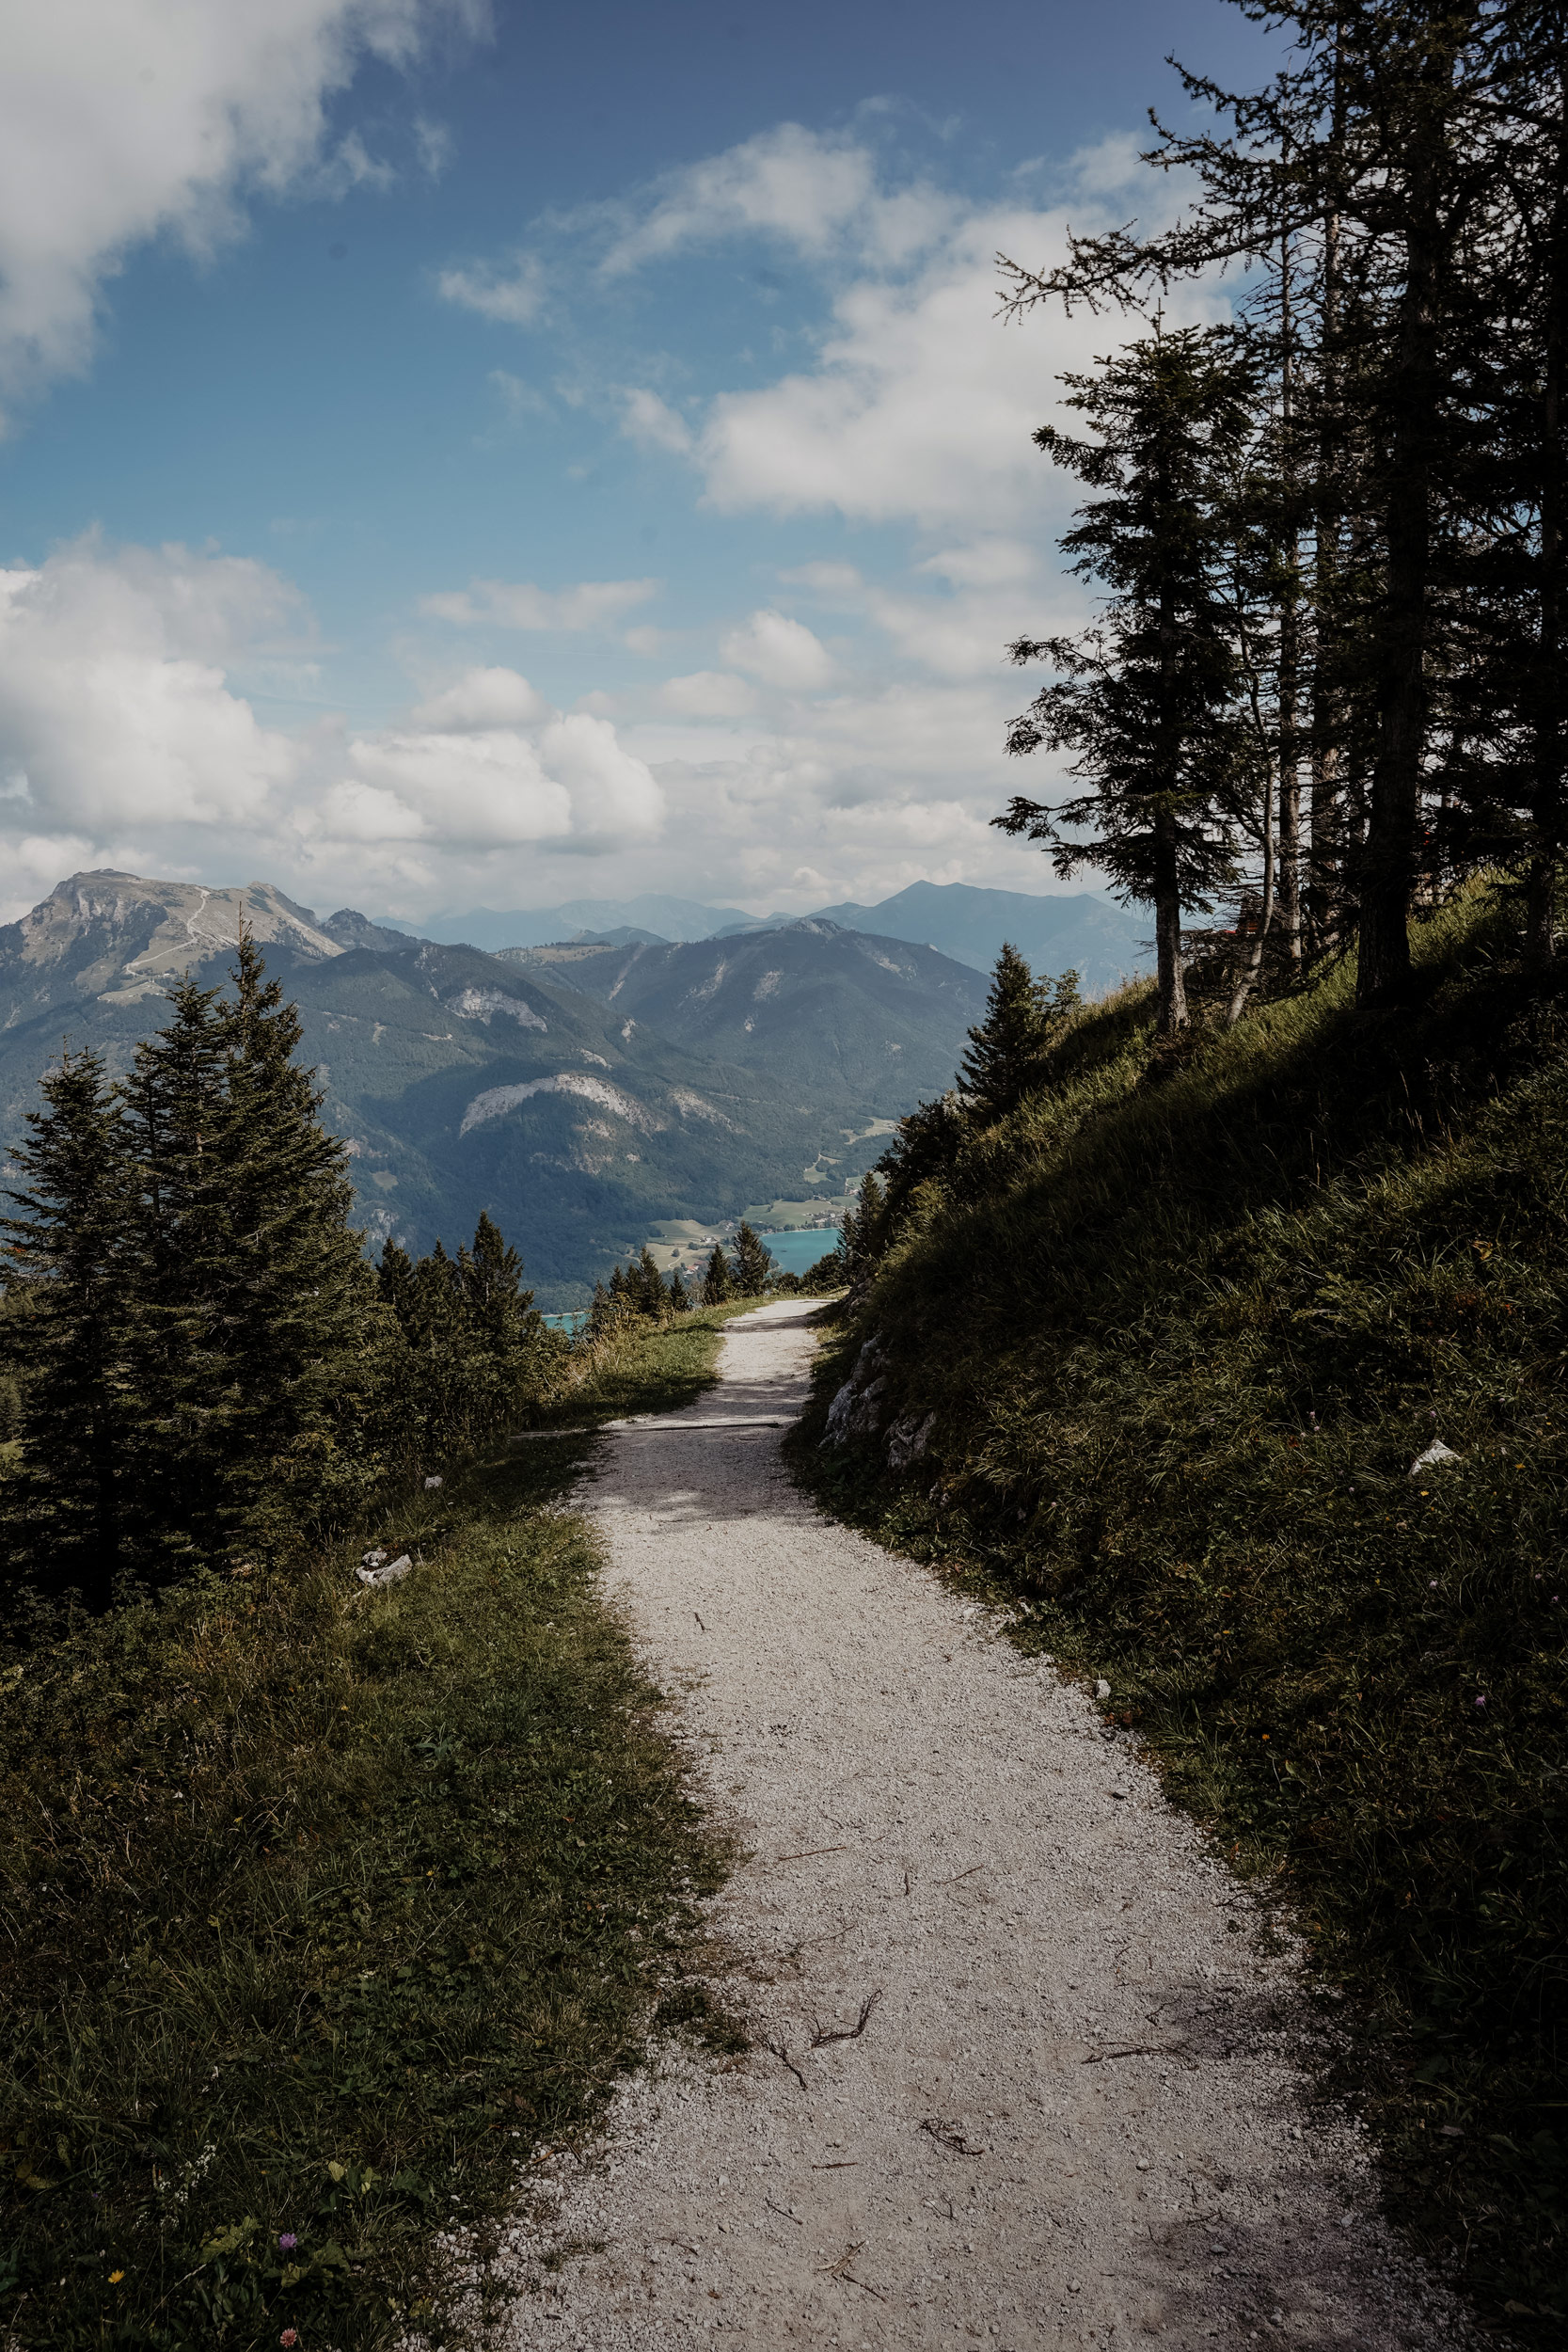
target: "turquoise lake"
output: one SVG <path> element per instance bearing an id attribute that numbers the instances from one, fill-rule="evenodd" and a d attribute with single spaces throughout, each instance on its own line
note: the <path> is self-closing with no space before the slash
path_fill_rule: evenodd
<path id="1" fill-rule="evenodd" d="M 804 1274 L 823 1256 L 837 1249 L 840 1239 L 840 1231 L 837 1227 L 806 1229 L 791 1232 L 779 1232 L 763 1234 L 761 1238 L 783 1270 L 796 1274 Z"/>

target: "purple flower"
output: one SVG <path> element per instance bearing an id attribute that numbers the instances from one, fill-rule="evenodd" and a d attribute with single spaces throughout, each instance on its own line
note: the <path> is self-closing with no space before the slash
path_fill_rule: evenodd
<path id="1" fill-rule="evenodd" d="M 279 2249 L 285 2253 L 290 2253 L 295 2249 L 298 2243 L 297 2236 L 292 2233 L 285 2233 L 280 2234 L 277 2241 Z"/>
<path id="2" fill-rule="evenodd" d="M 1487 1705 L 1487 1700 L 1484 1694 L 1477 1696 L 1474 1703 L 1477 1708 L 1483 1708 Z"/>

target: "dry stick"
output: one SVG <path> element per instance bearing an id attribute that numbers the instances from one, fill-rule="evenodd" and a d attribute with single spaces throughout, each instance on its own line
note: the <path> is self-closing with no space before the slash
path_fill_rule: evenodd
<path id="1" fill-rule="evenodd" d="M 1137 2056 L 1159 2055 L 1179 2055 L 1185 2049 L 1186 2043 L 1173 2045 L 1139 2045 L 1090 2054 L 1081 2063 L 1094 2063 Z"/>
<path id="2" fill-rule="evenodd" d="M 841 1852 L 851 1850 L 847 1846 L 840 1845 L 825 1849 L 809 1850 L 800 1852 L 790 1853 L 775 1858 L 775 1866 L 796 1859 L 812 1858 L 820 1855 Z"/>
<path id="3" fill-rule="evenodd" d="M 868 1996 L 862 2006 L 857 2024 L 851 2028 L 822 2028 L 815 2020 L 811 2047 L 816 2049 L 834 2042 L 858 2039 L 863 2032 L 871 2014 L 881 1995 L 879 1987 Z"/>
<path id="4" fill-rule="evenodd" d="M 856 2277 L 848 2270 L 847 2265 L 865 2247 L 863 2241 L 849 2246 L 837 2261 L 825 2266 L 822 2274 L 854 2285 L 881 2302 L 888 2299 L 877 2290 Z"/>
<path id="5" fill-rule="evenodd" d="M 789 2058 L 786 2046 L 781 2042 L 766 2042 L 763 2046 L 772 2055 L 794 2075 L 803 2091 L 807 2089 L 804 2075 Z"/>
<path id="6" fill-rule="evenodd" d="M 766 2204 L 782 2217 L 788 2219 L 797 2227 L 803 2227 L 801 2220 L 797 2217 L 779 2206 L 769 2198 L 765 2198 Z"/>
<path id="7" fill-rule="evenodd" d="M 958 2126 L 934 2117 L 923 2120 L 919 2127 L 940 2144 L 954 2152 L 974 2156 L 985 2153 L 983 2145 L 971 2145 Z"/>
<path id="8" fill-rule="evenodd" d="M 952 1884 L 975 1874 L 987 1866 L 982 1864 L 974 1866 L 962 1872 L 936 1883 L 939 1887 Z"/>

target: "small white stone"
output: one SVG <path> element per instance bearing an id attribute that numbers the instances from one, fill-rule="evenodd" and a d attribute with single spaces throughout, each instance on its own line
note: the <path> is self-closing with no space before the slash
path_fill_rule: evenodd
<path id="1" fill-rule="evenodd" d="M 1103 1701 L 1109 1699 L 1111 1695 L 1111 1687 L 1105 1679 L 1099 1679 L 1095 1687 L 1095 1696 L 1097 1700 Z"/>

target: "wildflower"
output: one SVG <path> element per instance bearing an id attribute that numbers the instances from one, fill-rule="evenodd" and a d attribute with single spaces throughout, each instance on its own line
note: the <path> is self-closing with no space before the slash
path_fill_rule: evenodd
<path id="1" fill-rule="evenodd" d="M 292 2233 L 284 2233 L 279 2235 L 277 2242 L 280 2250 L 288 2254 L 296 2249 L 298 2243 L 297 2236 Z"/>
<path id="2" fill-rule="evenodd" d="M 1475 1706 L 1479 1708 L 1482 1708 L 1487 1705 L 1487 1700 L 1485 1694 L 1479 1694 L 1475 1700 Z"/>
<path id="3" fill-rule="evenodd" d="M 117 2284 L 122 2281 L 125 2276 L 124 2269 L 117 2269 L 109 2274 L 109 2283 Z"/>
<path id="4" fill-rule="evenodd" d="M 1434 1578 L 1428 1581 L 1430 1589 L 1437 1589 L 1438 1580 Z"/>
<path id="5" fill-rule="evenodd" d="M 279 2339 L 280 2345 L 285 2347 L 285 2352 L 292 2352 L 292 2347 L 295 2346 L 298 2341 L 297 2332 L 294 2328 L 290 2328 L 283 2330 Z"/>

